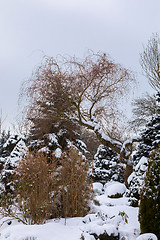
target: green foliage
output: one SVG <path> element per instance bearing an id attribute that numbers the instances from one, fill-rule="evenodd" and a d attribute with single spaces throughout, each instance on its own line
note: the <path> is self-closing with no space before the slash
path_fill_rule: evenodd
<path id="1" fill-rule="evenodd" d="M 10 135 L 10 131 L 6 132 L 4 129 L 1 134 L 0 141 L 0 146 L 4 146 L 2 145 L 9 139 Z"/>
<path id="2" fill-rule="evenodd" d="M 106 147 L 102 144 L 98 147 L 97 152 L 94 157 L 93 163 L 93 167 L 92 176 L 93 182 L 99 182 L 103 184 L 111 180 L 115 181 L 124 182 L 124 171 L 121 163 L 120 163 L 118 154 L 110 148 Z M 114 196 L 117 197 L 122 197 L 120 196 Z"/>
<path id="3" fill-rule="evenodd" d="M 105 230 L 105 232 L 99 235 L 95 234 L 91 234 L 95 237 L 96 240 L 119 240 L 119 234 L 118 236 L 114 236 L 114 234 L 108 235 L 106 232 Z"/>
<path id="4" fill-rule="evenodd" d="M 127 197 L 129 197 L 132 206 L 138 206 L 138 202 L 140 197 L 140 191 L 142 183 L 143 179 L 144 181 L 144 176 L 147 169 L 147 164 L 148 166 L 147 160 L 149 157 L 150 152 L 157 148 L 160 143 L 160 114 L 155 114 L 152 118 L 147 124 L 145 129 L 140 133 L 141 142 L 138 144 L 138 148 L 136 152 L 133 157 L 134 165 L 133 167 L 134 173 L 130 179 L 129 185 L 129 189 L 127 192 Z"/>
<path id="5" fill-rule="evenodd" d="M 139 213 L 139 219 L 141 228 L 141 232 L 144 233 L 151 232 L 157 235 L 158 239 L 160 239 L 160 148 L 158 148 L 151 153 L 149 160 L 148 171 L 147 169 L 144 185 L 141 192 L 141 199 Z"/>

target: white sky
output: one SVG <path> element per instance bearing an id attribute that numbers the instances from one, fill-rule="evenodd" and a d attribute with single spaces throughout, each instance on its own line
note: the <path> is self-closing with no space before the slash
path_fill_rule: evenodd
<path id="1" fill-rule="evenodd" d="M 147 81 L 141 74 L 141 68 L 139 64 L 139 53 L 143 50 L 142 43 L 146 44 L 151 35 L 156 32 L 160 35 L 160 0 L 66 0 L 0 0 L 0 94 L 0 108 L 2 109 L 4 118 L 7 114 L 6 125 L 13 123 L 18 111 L 18 106 L 17 101 L 21 83 L 30 76 L 35 67 L 39 65 L 44 54 L 55 57 L 58 54 L 68 54 L 83 57 L 88 49 L 109 53 L 115 61 L 137 72 L 137 78 L 140 82 L 139 89 L 139 95 L 144 91 L 154 92 L 148 85 Z"/>

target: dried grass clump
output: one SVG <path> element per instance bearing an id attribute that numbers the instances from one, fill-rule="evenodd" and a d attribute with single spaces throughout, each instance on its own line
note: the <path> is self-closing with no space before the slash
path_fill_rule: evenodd
<path id="1" fill-rule="evenodd" d="M 26 156 L 23 159 L 19 164 L 16 170 L 15 178 L 16 188 L 15 186 L 16 196 L 16 201 L 20 210 L 23 214 L 25 220 L 29 221 L 30 224 L 39 224 L 45 222 L 50 216 L 52 201 L 52 195 L 54 184 L 52 173 L 56 168 L 56 163 L 52 161 L 52 165 L 47 163 L 47 158 L 42 152 L 38 152 L 34 154 L 30 153 Z"/>
<path id="2" fill-rule="evenodd" d="M 62 160 L 62 167 L 60 179 L 61 193 L 62 211 L 62 215 L 65 217 L 69 217 L 84 216 L 88 211 L 89 207 L 89 200 L 91 199 L 92 193 L 92 189 L 91 180 L 88 175 L 88 164 L 84 156 L 83 155 L 78 153 L 77 149 L 73 148 L 72 147 L 68 153 L 64 154 Z"/>
<path id="3" fill-rule="evenodd" d="M 91 181 L 88 175 L 88 165 L 84 156 L 78 152 L 76 148 L 72 147 L 67 152 L 63 152 L 60 160 L 53 159 L 52 162 L 48 163 L 47 158 L 42 152 L 32 153 L 31 152 L 20 161 L 15 171 L 13 179 L 14 191 L 14 195 L 7 195 L 3 197 L 1 212 L 4 216 L 9 216 L 17 219 L 27 224 L 43 224 L 47 219 L 59 217 L 69 217 L 84 216 L 87 212 L 89 208 L 89 201 L 92 196 L 92 188 Z"/>

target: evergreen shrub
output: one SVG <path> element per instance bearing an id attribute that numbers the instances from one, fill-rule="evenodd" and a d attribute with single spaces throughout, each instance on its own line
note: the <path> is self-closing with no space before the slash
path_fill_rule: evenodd
<path id="1" fill-rule="evenodd" d="M 158 239 L 160 239 L 160 148 L 157 149 L 151 152 L 149 160 L 148 170 L 147 170 L 144 182 L 144 185 L 141 192 L 140 201 L 139 218 L 141 230 L 142 233 L 146 233 L 149 232 L 153 233 L 157 235 Z"/>
<path id="2" fill-rule="evenodd" d="M 97 152 L 94 157 L 93 164 L 93 169 L 92 176 L 93 182 L 99 182 L 103 184 L 104 184 L 109 181 L 113 180 L 114 181 L 124 182 L 124 173 L 123 164 L 120 163 L 118 154 L 111 149 L 101 144 L 98 148 L 97 151 Z"/>
<path id="3" fill-rule="evenodd" d="M 133 164 L 134 162 L 132 178 L 130 177 L 129 185 L 129 189 L 126 195 L 126 196 L 130 198 L 130 202 L 132 206 L 138 206 L 138 202 L 140 198 L 140 191 L 142 183 L 144 180 L 144 176 L 146 172 L 148 163 L 147 164 L 147 160 L 149 157 L 150 152 L 157 148 L 160 143 L 160 114 L 155 114 L 148 122 L 144 130 L 140 133 L 141 141 L 138 145 L 138 148 L 133 157 Z"/>

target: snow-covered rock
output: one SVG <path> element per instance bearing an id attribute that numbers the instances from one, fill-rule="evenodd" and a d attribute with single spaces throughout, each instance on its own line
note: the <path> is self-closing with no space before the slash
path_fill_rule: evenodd
<path id="1" fill-rule="evenodd" d="M 100 182 L 96 182 L 94 183 L 93 184 L 93 190 L 95 194 L 95 195 L 100 194 L 102 194 L 103 190 L 103 184 L 99 183 Z"/>
<path id="2" fill-rule="evenodd" d="M 105 184 L 104 189 L 105 187 L 105 193 L 108 197 L 121 196 L 126 192 L 126 186 L 123 184 L 115 181 L 111 181 L 111 182 Z"/>
<path id="3" fill-rule="evenodd" d="M 143 234 L 136 238 L 136 240 L 158 240 L 158 239 L 155 234 L 151 233 L 147 233 Z"/>

